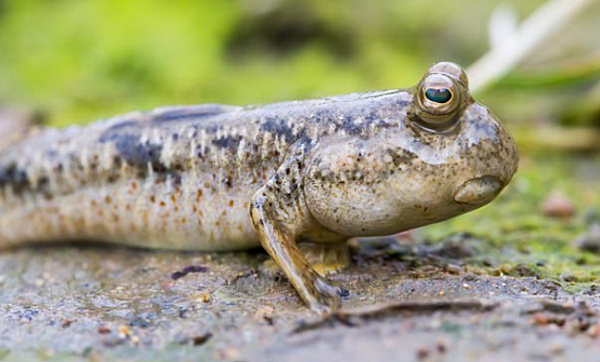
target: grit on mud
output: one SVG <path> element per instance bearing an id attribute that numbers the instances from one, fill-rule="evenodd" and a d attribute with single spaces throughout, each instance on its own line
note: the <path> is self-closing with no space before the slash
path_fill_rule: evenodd
<path id="1" fill-rule="evenodd" d="M 326 317 L 316 316 L 305 306 L 282 275 L 265 266 L 267 255 L 261 251 L 216 254 L 163 252 L 105 246 L 80 247 L 75 245 L 33 246 L 0 253 L 0 361 L 142 360 L 313 361 L 532 361 L 600 361 L 600 302 L 596 286 L 600 268 L 599 256 L 581 251 L 572 243 L 596 222 L 597 195 L 589 199 L 589 190 L 598 190 L 598 160 L 594 158 L 579 164 L 559 160 L 539 162 L 525 158 L 525 167 L 509 190 L 496 203 L 476 213 L 395 238 L 351 242 L 352 266 L 332 278 L 350 291 L 342 311 Z M 558 218 L 545 216 L 539 209 L 551 188 L 558 187 L 569 196 L 577 214 Z M 561 181 L 554 174 L 570 174 L 572 181 L 539 187 L 547 181 L 541 174 Z"/>

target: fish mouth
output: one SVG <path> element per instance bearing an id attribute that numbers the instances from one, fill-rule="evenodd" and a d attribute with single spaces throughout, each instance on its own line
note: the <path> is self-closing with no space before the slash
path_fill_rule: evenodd
<path id="1" fill-rule="evenodd" d="M 504 183 L 497 177 L 489 175 L 487 175 L 480 177 L 471 179 L 463 183 L 456 191 L 453 197 L 455 202 L 462 204 L 474 205 L 478 205 L 486 203 L 490 201 L 497 196 L 504 186 Z"/>

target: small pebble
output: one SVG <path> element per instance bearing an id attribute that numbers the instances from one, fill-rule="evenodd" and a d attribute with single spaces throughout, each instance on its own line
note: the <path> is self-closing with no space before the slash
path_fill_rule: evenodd
<path id="1" fill-rule="evenodd" d="M 119 337 L 122 338 L 128 338 L 131 334 L 131 330 L 125 325 L 120 325 L 118 328 Z"/>
<path id="2" fill-rule="evenodd" d="M 447 352 L 448 351 L 448 347 L 446 342 L 442 340 L 438 340 L 437 344 L 436 345 L 437 351 L 442 354 Z"/>
<path id="3" fill-rule="evenodd" d="M 600 254 L 600 223 L 595 222 L 590 225 L 588 229 L 584 234 L 574 241 L 574 245 L 581 250 L 597 254 Z"/>
<path id="4" fill-rule="evenodd" d="M 211 295 L 209 292 L 205 291 L 201 291 L 197 293 L 196 292 L 195 299 L 200 301 L 204 303 L 209 303 L 212 299 Z"/>
<path id="5" fill-rule="evenodd" d="M 215 354 L 216 359 L 224 360 L 229 361 L 234 361 L 239 359 L 240 355 L 241 354 L 239 349 L 232 347 L 228 347 L 228 348 L 217 350 Z"/>
<path id="6" fill-rule="evenodd" d="M 191 343 L 195 346 L 200 346 L 204 344 L 213 337 L 212 333 L 209 332 L 198 336 L 196 336 L 191 339 Z"/>
<path id="7" fill-rule="evenodd" d="M 268 305 L 257 310 L 254 315 L 255 318 L 264 320 L 267 324 L 272 325 L 274 324 L 274 319 L 273 317 L 274 309 Z"/>
<path id="8" fill-rule="evenodd" d="M 553 191 L 545 200 L 542 205 L 542 211 L 544 215 L 548 217 L 566 219 L 570 218 L 574 215 L 576 211 L 574 206 L 570 199 L 563 193 L 559 191 Z"/>
<path id="9" fill-rule="evenodd" d="M 429 350 L 424 347 L 421 348 L 420 348 L 416 351 L 416 355 L 418 360 L 423 360 L 429 357 L 430 353 Z"/>
<path id="10" fill-rule="evenodd" d="M 453 264 L 449 264 L 445 266 L 446 271 L 450 273 L 451 274 L 456 274 L 454 275 L 460 274 L 460 273 L 462 270 L 462 268 L 458 265 Z"/>
<path id="11" fill-rule="evenodd" d="M 592 338 L 598 338 L 600 335 L 600 324 L 595 324 L 591 326 L 590 326 L 587 331 L 587 335 Z"/>

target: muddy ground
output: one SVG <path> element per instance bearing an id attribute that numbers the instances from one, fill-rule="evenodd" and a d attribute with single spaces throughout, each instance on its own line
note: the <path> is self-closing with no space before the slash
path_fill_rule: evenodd
<path id="1" fill-rule="evenodd" d="M 0 361 L 199 361 L 208 360 L 243 361 L 574 361 L 600 361 L 600 292 L 596 286 L 600 277 L 600 257 L 594 253 L 593 225 L 597 224 L 599 161 L 595 158 L 580 162 L 541 162 L 525 159 L 520 174 L 501 199 L 481 211 L 400 237 L 352 243 L 352 266 L 332 278 L 351 291 L 341 313 L 322 318 L 309 312 L 283 277 L 264 266 L 267 256 L 262 251 L 217 254 L 158 252 L 107 246 L 58 245 L 47 247 L 31 247 L 0 253 Z M 542 210 L 546 198 L 557 188 L 563 191 L 562 205 L 560 197 L 553 214 Z M 581 236 L 590 235 L 588 248 L 580 248 Z"/>
<path id="2" fill-rule="evenodd" d="M 354 265 L 334 278 L 352 292 L 343 307 L 355 312 L 323 319 L 311 314 L 302 304 L 290 286 L 276 274 L 264 272 L 263 263 L 266 257 L 263 253 L 206 255 L 193 253 L 159 253 L 127 249 L 63 247 L 23 249 L 0 256 L 0 361 L 45 360 L 49 361 L 86 360 L 94 361 L 175 360 L 193 361 L 220 359 L 230 361 L 366 361 L 600 361 L 600 327 L 598 320 L 600 301 L 594 288 L 568 294 L 554 281 L 537 278 L 479 275 L 465 271 L 463 259 L 472 257 L 479 241 L 465 236 L 465 243 L 459 246 L 456 239 L 430 246 L 407 247 L 396 253 L 372 247 L 354 248 Z M 363 310 L 364 305 L 378 310 Z"/>

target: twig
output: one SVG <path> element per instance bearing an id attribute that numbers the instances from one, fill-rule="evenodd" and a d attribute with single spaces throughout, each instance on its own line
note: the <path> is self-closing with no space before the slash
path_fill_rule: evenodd
<path id="1" fill-rule="evenodd" d="M 403 302 L 379 304 L 348 310 L 341 310 L 333 312 L 317 320 L 302 323 L 292 330 L 290 334 L 296 334 L 336 324 L 340 324 L 348 326 L 355 326 L 358 322 L 370 319 L 376 319 L 400 313 L 425 314 L 429 314 L 438 311 L 448 311 L 453 312 L 469 310 L 481 312 L 492 310 L 498 306 L 495 304 L 487 304 L 480 301 L 435 301 L 433 302 Z"/>
<path id="2" fill-rule="evenodd" d="M 528 18 L 524 21 L 520 27 L 510 34 L 499 44 L 493 48 L 468 68 L 467 73 L 469 74 L 471 91 L 475 93 L 480 92 L 493 84 L 509 72 L 529 55 L 538 46 L 558 31 L 570 20 L 597 0 L 551 0 L 538 9 Z"/>
<path id="3" fill-rule="evenodd" d="M 596 151 L 600 150 L 600 131 L 592 127 L 563 127 L 546 125 L 544 126 L 539 126 L 523 128 L 513 128 L 520 149 L 537 150 L 547 151 L 549 149 L 568 151 Z"/>

